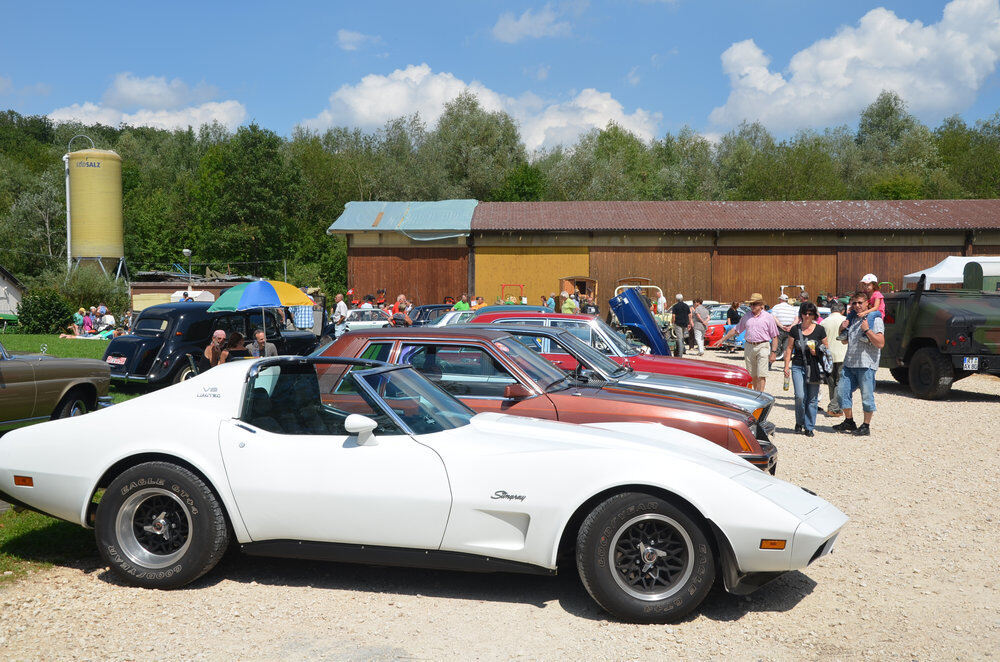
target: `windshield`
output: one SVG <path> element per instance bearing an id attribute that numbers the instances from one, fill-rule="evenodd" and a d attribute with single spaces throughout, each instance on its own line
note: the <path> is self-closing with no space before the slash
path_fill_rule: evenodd
<path id="1" fill-rule="evenodd" d="M 595 320 L 597 325 L 603 332 L 603 334 L 619 354 L 626 356 L 632 356 L 638 354 L 638 350 L 625 339 L 625 337 L 602 320 Z"/>
<path id="2" fill-rule="evenodd" d="M 572 355 L 585 368 L 593 369 L 605 376 L 611 376 L 618 377 L 628 373 L 631 369 L 623 366 L 610 359 L 587 343 L 582 341 L 571 333 L 560 333 L 556 338 L 550 339 L 550 343 L 558 343 L 558 348 Z M 511 332 L 517 339 L 528 347 L 538 344 L 547 336 L 524 332 Z"/>
<path id="3" fill-rule="evenodd" d="M 467 425 L 475 412 L 447 393 L 436 386 L 412 369 L 399 369 L 373 373 L 356 373 L 352 375 L 354 379 L 364 381 L 384 403 L 381 407 L 388 406 L 414 434 L 428 434 L 453 429 Z M 368 394 L 361 394 L 368 399 Z"/>
<path id="4" fill-rule="evenodd" d="M 492 343 L 524 372 L 533 381 L 545 391 L 558 382 L 564 382 L 566 378 L 565 374 L 551 363 L 524 346 L 519 342 L 507 342 L 499 340 Z"/>

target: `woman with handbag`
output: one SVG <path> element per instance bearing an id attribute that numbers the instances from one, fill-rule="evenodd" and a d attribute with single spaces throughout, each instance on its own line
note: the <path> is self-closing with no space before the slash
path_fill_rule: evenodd
<path id="1" fill-rule="evenodd" d="M 822 381 L 823 354 L 827 351 L 828 341 L 824 328 L 816 323 L 818 312 L 814 303 L 806 301 L 799 306 L 800 323 L 791 328 L 784 358 L 784 376 L 792 378 L 795 396 L 795 432 L 802 432 L 811 438 L 814 434 L 820 385 Z"/>

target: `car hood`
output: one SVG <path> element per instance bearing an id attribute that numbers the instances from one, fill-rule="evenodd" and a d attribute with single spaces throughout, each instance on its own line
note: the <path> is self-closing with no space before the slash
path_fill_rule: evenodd
<path id="1" fill-rule="evenodd" d="M 477 431 L 495 440 L 502 437 L 503 454 L 596 450 L 625 451 L 656 454 L 657 460 L 662 462 L 664 452 L 677 460 L 694 462 L 728 477 L 740 474 L 748 470 L 759 472 L 755 467 L 735 454 L 699 436 L 680 430 L 653 423 L 598 423 L 582 425 L 489 412 L 475 415 L 470 424 Z"/>
<path id="2" fill-rule="evenodd" d="M 750 376 L 746 369 L 721 362 L 639 354 L 627 357 L 627 361 L 630 367 L 639 372 L 649 372 L 671 374 L 682 372 L 688 377 L 713 381 L 720 381 L 724 380 L 731 383 L 750 380 Z"/>
<path id="3" fill-rule="evenodd" d="M 566 390 L 556 392 L 567 394 L 612 401 L 623 401 L 657 407 L 666 407 L 677 410 L 711 416 L 720 416 L 746 422 L 749 413 L 721 401 L 709 402 L 690 399 L 683 396 L 660 390 L 636 388 L 618 383 L 604 383 L 599 385 L 574 386 Z"/>
<path id="4" fill-rule="evenodd" d="M 720 402 L 749 413 L 761 408 L 767 412 L 776 400 L 769 394 L 726 383 L 693 378 L 643 372 L 632 372 L 616 380 L 617 384 L 639 392 L 666 393 L 705 402 L 710 404 Z"/>

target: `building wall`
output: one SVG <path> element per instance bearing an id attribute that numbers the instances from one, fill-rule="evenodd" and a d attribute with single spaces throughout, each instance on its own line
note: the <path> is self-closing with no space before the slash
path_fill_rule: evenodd
<path id="1" fill-rule="evenodd" d="M 540 296 L 558 292 L 561 278 L 572 276 L 587 276 L 591 273 L 587 246 L 476 246 L 474 264 L 475 295 L 484 297 L 491 304 L 501 293 L 501 285 L 514 284 L 524 285 L 524 293 L 530 304 L 537 304 Z M 519 288 L 507 288 L 504 294 L 519 293 Z"/>
<path id="2" fill-rule="evenodd" d="M 781 285 L 792 285 L 786 292 L 793 296 L 799 292 L 798 285 L 803 285 L 813 298 L 820 292 L 832 292 L 836 285 L 837 264 L 836 249 L 824 247 L 762 247 L 719 247 L 713 260 L 711 298 L 720 301 L 746 300 L 754 292 L 761 293 L 768 304 L 776 304 Z"/>
<path id="3" fill-rule="evenodd" d="M 604 302 L 612 296 L 618 280 L 630 277 L 643 277 L 651 279 L 653 284 L 663 288 L 665 294 L 670 300 L 677 291 L 688 297 L 699 294 L 707 297 L 712 288 L 711 247 L 690 248 L 664 247 L 591 246 L 590 251 L 590 277 L 597 279 L 599 296 Z"/>
<path id="4" fill-rule="evenodd" d="M 457 296 L 468 290 L 468 269 L 469 249 L 464 247 L 352 247 L 348 251 L 348 286 L 362 295 L 373 294 L 379 289 L 385 289 L 390 300 L 402 292 L 416 304 L 440 303 L 447 296 Z"/>
<path id="5" fill-rule="evenodd" d="M 856 289 L 862 276 L 868 273 L 873 273 L 878 277 L 880 282 L 891 282 L 896 290 L 902 288 L 903 275 L 935 265 L 946 257 L 962 255 L 962 246 L 939 246 L 914 248 L 888 247 L 842 248 L 838 250 L 837 269 L 837 291 L 841 294 L 850 293 Z"/>
<path id="6" fill-rule="evenodd" d="M 0 276 L 0 314 L 17 314 L 17 310 L 22 297 L 20 289 L 12 283 Z"/>

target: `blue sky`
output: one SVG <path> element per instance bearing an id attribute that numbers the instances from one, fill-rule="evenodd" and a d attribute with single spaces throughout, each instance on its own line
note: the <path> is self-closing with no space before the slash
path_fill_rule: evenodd
<path id="1" fill-rule="evenodd" d="M 884 88 L 899 91 L 916 115 L 932 126 L 955 112 L 972 122 L 1000 112 L 1000 0 L 821 2 L 782 0 L 629 0 L 507 3 L 505 2 L 307 2 L 49 3 L 3 2 L 0 29 L 0 107 L 65 119 L 173 127 L 218 120 L 231 128 L 252 121 L 287 136 L 297 124 L 321 130 L 333 124 L 377 128 L 389 118 L 417 112 L 432 125 L 445 102 L 464 89 L 474 90 L 487 108 L 505 110 L 515 117 L 529 149 L 573 142 L 581 132 L 615 121 L 648 140 L 688 125 L 709 136 L 724 133 L 744 119 L 759 119 L 780 136 L 802 129 L 856 123 L 858 113 Z"/>

